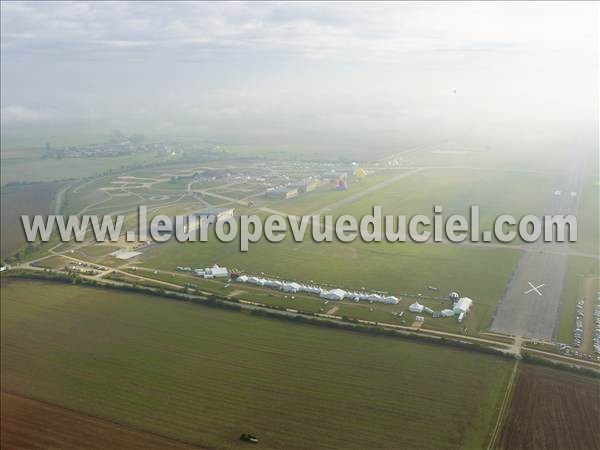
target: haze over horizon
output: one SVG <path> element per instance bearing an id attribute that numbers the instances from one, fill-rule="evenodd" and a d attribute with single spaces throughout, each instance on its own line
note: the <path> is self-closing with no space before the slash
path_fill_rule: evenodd
<path id="1" fill-rule="evenodd" d="M 515 125 L 529 133 L 589 130 L 594 135 L 598 117 L 598 5 L 593 3 L 501 4 L 439 3 L 361 3 L 357 4 L 325 3 L 138 3 L 50 2 L 36 3 L 2 2 L 2 90 L 1 109 L 3 142 L 38 133 L 40 141 L 75 128 L 103 132 L 113 129 L 246 143 L 365 144 L 398 145 L 425 133 L 433 138 L 464 133 L 502 136 Z"/>

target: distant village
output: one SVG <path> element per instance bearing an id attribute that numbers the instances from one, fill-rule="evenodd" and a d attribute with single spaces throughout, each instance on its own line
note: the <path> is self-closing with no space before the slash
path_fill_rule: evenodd
<path id="1" fill-rule="evenodd" d="M 116 130 L 106 142 L 74 146 L 56 147 L 50 143 L 46 143 L 44 157 L 56 159 L 71 158 L 112 157 L 145 153 L 160 156 L 175 156 L 183 153 L 183 146 L 178 143 L 170 141 L 152 142 L 145 142 L 144 134 L 136 134 L 127 136 Z"/>

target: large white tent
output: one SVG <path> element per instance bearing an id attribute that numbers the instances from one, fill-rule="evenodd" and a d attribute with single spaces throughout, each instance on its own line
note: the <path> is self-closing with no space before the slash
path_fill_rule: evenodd
<path id="1" fill-rule="evenodd" d="M 322 292 L 319 297 L 329 300 L 343 300 L 347 292 L 341 289 L 333 289 L 331 290 Z"/>
<path id="2" fill-rule="evenodd" d="M 467 313 L 472 305 L 472 303 L 473 303 L 471 299 L 467 297 L 461 297 L 456 303 L 453 308 L 455 314 Z"/>
<path id="3" fill-rule="evenodd" d="M 409 310 L 414 313 L 420 313 L 423 311 L 424 307 L 424 306 L 420 304 L 417 301 L 409 306 Z"/>

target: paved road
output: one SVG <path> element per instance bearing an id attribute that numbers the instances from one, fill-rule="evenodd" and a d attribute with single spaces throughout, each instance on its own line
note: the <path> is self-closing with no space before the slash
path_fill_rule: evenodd
<path id="1" fill-rule="evenodd" d="M 515 272 L 498 305 L 490 330 L 496 332 L 537 339 L 554 340 L 563 289 L 563 283 L 568 259 L 569 243 L 546 243 L 539 241 L 532 245 L 529 252 L 524 253 L 517 265 Z M 560 195 L 549 192 L 549 205 L 543 214 L 576 214 L 578 206 L 581 183 L 579 166 L 573 166 L 562 180 L 557 180 L 556 189 L 561 191 Z M 539 290 L 541 295 L 531 288 L 543 285 Z M 576 192 L 577 196 L 572 196 L 570 192 Z"/>

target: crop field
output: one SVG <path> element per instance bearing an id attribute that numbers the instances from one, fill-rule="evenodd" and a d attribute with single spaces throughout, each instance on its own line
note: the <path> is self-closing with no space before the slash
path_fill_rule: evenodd
<path id="1" fill-rule="evenodd" d="M 74 178 L 74 173 L 78 177 L 98 176 L 107 171 L 125 166 L 133 166 L 147 162 L 147 155 L 128 155 L 109 158 L 98 157 L 92 158 L 76 158 L 56 159 L 34 158 L 29 157 L 2 159 L 1 170 L 2 183 L 7 183 L 13 181 L 53 181 L 70 179 Z"/>
<path id="2" fill-rule="evenodd" d="M 600 414 L 600 384 L 598 379 L 575 374 L 570 374 L 550 368 L 521 364 L 507 419 L 503 428 L 499 447 L 504 450 L 559 449 L 593 450 L 600 447 L 600 431 L 598 425 Z"/>
<path id="3" fill-rule="evenodd" d="M 398 339 L 385 338 L 290 323 L 149 296 L 68 285 L 3 279 L 1 310 L 2 390 L 117 424 L 131 429 L 210 448 L 244 448 L 248 445 L 237 440 L 241 432 L 259 435 L 261 448 L 283 449 L 358 448 L 480 449 L 485 446 L 509 376 L 511 363 L 496 357 Z M 52 421 L 52 415 L 38 420 L 33 414 L 29 421 Z M 67 441 L 73 438 L 69 433 L 55 437 Z M 3 429 L 3 441 L 13 437 Z"/>
<path id="4" fill-rule="evenodd" d="M 8 393 L 1 392 L 1 402 L 0 427 L 2 431 L 0 441 L 0 446 L 5 450 L 43 448 L 59 448 L 63 450 L 74 450 L 84 448 L 91 450 L 98 450 L 123 448 L 145 450 L 157 450 L 166 448 L 181 449 L 199 449 L 198 447 L 185 444 L 177 441 L 130 428 L 78 412 Z"/>

